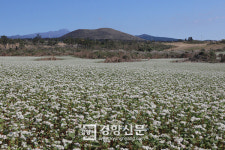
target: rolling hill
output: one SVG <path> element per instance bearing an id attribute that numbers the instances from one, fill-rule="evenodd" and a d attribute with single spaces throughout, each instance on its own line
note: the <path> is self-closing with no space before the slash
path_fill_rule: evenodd
<path id="1" fill-rule="evenodd" d="M 141 34 L 143 35 L 138 35 L 136 36 L 145 40 L 154 41 L 160 41 L 164 42 L 169 41 L 178 41 L 179 39 L 164 37 L 158 37 L 145 34 Z"/>
<path id="2" fill-rule="evenodd" d="M 139 41 L 144 40 L 140 38 L 123 32 L 109 28 L 101 28 L 99 29 L 79 29 L 71 32 L 61 37 L 64 38 L 80 38 L 87 39 L 87 38 L 91 39 L 100 40 L 104 39 L 115 40 L 127 40 L 127 41 L 131 40 L 135 40 Z"/>
<path id="3" fill-rule="evenodd" d="M 64 39 L 69 37 L 73 38 L 77 38 L 88 39 L 86 38 L 98 40 L 104 39 L 115 40 L 126 40 L 128 41 L 133 40 L 140 41 L 144 40 L 155 41 L 178 41 L 179 39 L 164 37 L 159 37 L 153 36 L 146 34 L 138 35 L 134 36 L 117 30 L 110 28 L 100 28 L 98 29 L 81 29 L 75 30 L 71 32 L 69 30 L 65 29 L 61 29 L 57 31 L 42 32 L 24 35 L 18 35 L 8 36 L 8 38 L 15 39 L 26 39 L 35 38 L 37 35 L 38 34 L 43 38 L 60 38 Z"/>

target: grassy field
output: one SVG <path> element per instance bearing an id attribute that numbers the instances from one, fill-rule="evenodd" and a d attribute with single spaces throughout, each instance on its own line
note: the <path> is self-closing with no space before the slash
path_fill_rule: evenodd
<path id="1" fill-rule="evenodd" d="M 36 61 L 37 57 L 0 57 L 0 149 L 95 149 L 119 149 L 123 148 L 132 149 L 225 149 L 225 69 L 224 64 L 194 63 L 172 63 L 173 59 L 152 59 L 148 61 L 117 63 L 100 63 L 105 60 L 96 59 L 92 60 L 69 57 L 59 57 L 63 60 L 49 61 Z M 84 137 L 92 137 L 93 132 L 89 135 L 83 130 L 85 125 L 95 124 L 96 130 L 95 141 L 84 139 Z M 126 131 L 130 131 L 130 135 L 126 135 Z"/>
<path id="2" fill-rule="evenodd" d="M 163 43 L 163 44 L 171 46 L 171 48 L 165 50 L 168 51 L 178 51 L 182 50 L 187 51 L 192 51 L 192 50 L 194 51 L 203 49 L 208 50 L 216 50 L 214 51 L 220 50 L 224 51 L 225 45 L 224 43 L 218 43 L 220 42 L 214 43 L 207 42 L 197 43 L 193 43 L 177 42 L 174 42 L 170 43 Z"/>

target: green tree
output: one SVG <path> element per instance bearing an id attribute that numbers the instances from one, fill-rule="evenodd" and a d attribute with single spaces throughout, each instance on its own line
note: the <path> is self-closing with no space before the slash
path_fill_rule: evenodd
<path id="1" fill-rule="evenodd" d="M 58 42 L 58 40 L 56 39 L 48 39 L 48 45 L 51 46 L 56 45 Z"/>
<path id="2" fill-rule="evenodd" d="M 223 39 L 219 42 L 221 43 L 225 43 L 225 39 Z"/>
<path id="3" fill-rule="evenodd" d="M 192 42 L 193 40 L 193 38 L 192 37 L 188 37 L 188 42 Z"/>
<path id="4" fill-rule="evenodd" d="M 23 40 L 19 40 L 19 48 L 22 49 L 25 47 L 25 41 Z"/>
<path id="5" fill-rule="evenodd" d="M 65 39 L 62 41 L 66 44 L 73 45 L 75 43 L 75 39 L 71 38 L 73 37 L 69 37 Z"/>
<path id="6" fill-rule="evenodd" d="M 42 38 L 41 38 L 40 34 L 37 34 L 35 38 L 34 37 L 32 41 L 34 45 L 39 44 L 39 42 L 40 42 Z"/>
<path id="7" fill-rule="evenodd" d="M 3 36 L 5 35 L 1 36 L 1 41 L 2 43 L 5 47 L 5 49 L 7 45 L 9 40 L 7 37 L 8 36 Z"/>

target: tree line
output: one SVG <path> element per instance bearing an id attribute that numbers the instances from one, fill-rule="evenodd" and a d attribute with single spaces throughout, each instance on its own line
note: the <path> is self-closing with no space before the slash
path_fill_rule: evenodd
<path id="1" fill-rule="evenodd" d="M 6 36 L 5 35 L 1 36 L 0 40 L 0 44 L 1 44 L 6 48 L 8 44 L 14 44 L 18 43 L 19 45 L 18 49 L 19 48 L 24 48 L 26 44 L 27 45 L 31 44 L 36 45 L 42 45 L 44 44 L 52 46 L 58 44 L 59 40 L 56 38 L 48 39 L 44 39 L 38 34 L 35 38 L 31 39 L 13 39 L 9 38 Z"/>
<path id="2" fill-rule="evenodd" d="M 68 46 L 74 48 L 74 50 L 111 50 L 115 49 L 132 50 L 143 51 L 141 52 L 147 51 L 158 50 L 158 51 L 166 49 L 171 48 L 171 46 L 165 45 L 159 42 L 147 41 L 132 41 L 112 40 L 105 39 L 101 40 L 84 39 L 64 38 L 66 39 L 55 38 L 42 38 L 38 33 L 35 38 L 31 39 L 11 39 L 6 37 L 8 36 L 1 36 L 0 40 L 0 44 L 3 44 L 6 49 L 7 44 L 15 44 L 15 43 L 19 44 L 19 46 L 15 48 L 19 49 L 23 49 L 26 45 L 32 45 L 39 46 L 43 45 L 54 46 L 58 44 L 60 42 L 62 42 Z"/>

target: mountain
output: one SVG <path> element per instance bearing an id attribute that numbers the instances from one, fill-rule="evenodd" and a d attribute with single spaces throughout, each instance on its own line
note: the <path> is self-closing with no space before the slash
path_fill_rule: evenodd
<path id="1" fill-rule="evenodd" d="M 71 32 L 61 37 L 64 38 L 70 38 L 68 37 L 75 38 L 79 38 L 88 39 L 86 38 L 98 40 L 104 39 L 115 40 L 144 40 L 140 38 L 123 32 L 115 30 L 116 29 L 106 28 L 101 28 L 99 29 L 79 29 Z"/>
<path id="2" fill-rule="evenodd" d="M 137 35 L 137 37 L 147 40 L 154 41 L 178 41 L 179 39 L 164 37 L 158 37 L 145 34 L 141 34 L 143 35 Z"/>
<path id="3" fill-rule="evenodd" d="M 57 38 L 62 36 L 70 32 L 69 30 L 65 29 L 61 29 L 57 31 L 41 32 L 43 33 L 36 33 L 24 35 L 20 35 L 8 36 L 8 38 L 15 39 L 20 39 L 33 38 L 37 36 L 37 34 L 38 34 L 43 38 Z"/>

